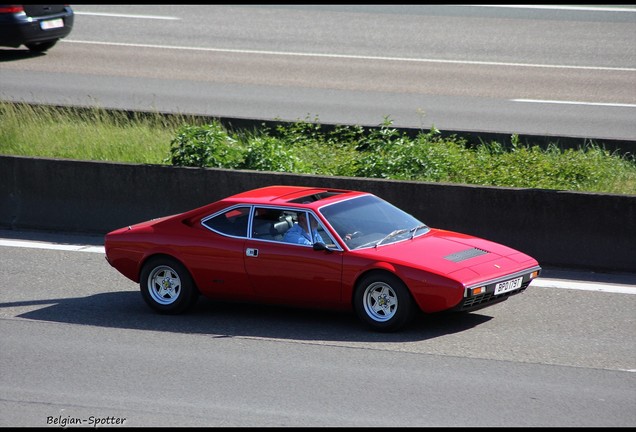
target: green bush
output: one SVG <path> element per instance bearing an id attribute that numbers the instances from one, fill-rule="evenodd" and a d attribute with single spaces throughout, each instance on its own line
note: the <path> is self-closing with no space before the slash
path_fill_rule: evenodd
<path id="1" fill-rule="evenodd" d="M 226 131 L 219 123 L 215 122 L 207 125 L 199 126 L 184 125 L 179 129 L 177 135 L 171 142 L 169 161 L 174 165 L 194 167 L 239 168 L 243 166 L 244 155 L 236 140 L 228 135 Z"/>
<path id="2" fill-rule="evenodd" d="M 303 159 L 298 156 L 293 146 L 289 143 L 266 135 L 253 138 L 245 147 L 242 168 L 255 170 L 285 172 L 302 172 L 304 167 Z"/>
<path id="3" fill-rule="evenodd" d="M 498 186 L 626 193 L 636 194 L 636 165 L 633 157 L 615 155 L 590 143 L 586 148 L 561 150 L 553 144 L 544 149 L 537 146 L 520 145 L 518 137 L 512 136 L 512 145 L 508 148 L 497 142 L 484 143 L 471 147 L 462 139 L 455 136 L 442 138 L 440 132 L 433 127 L 429 132 L 423 132 L 412 139 L 395 128 L 387 117 L 379 127 L 367 131 L 359 126 L 337 126 L 327 133 L 317 120 L 306 120 L 279 126 L 273 131 L 266 128 L 251 134 L 231 134 L 218 123 L 202 126 L 187 126 L 182 128 L 172 144 L 170 161 L 175 165 L 205 167 L 216 167 L 327 175 Z"/>

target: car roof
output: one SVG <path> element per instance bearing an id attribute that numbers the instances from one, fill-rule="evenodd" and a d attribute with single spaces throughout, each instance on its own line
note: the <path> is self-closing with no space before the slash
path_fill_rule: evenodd
<path id="1" fill-rule="evenodd" d="M 278 185 L 273 185 L 243 192 L 226 198 L 227 201 L 244 202 L 248 202 L 256 204 L 277 205 L 289 204 L 298 205 L 310 205 L 320 201 L 319 205 L 323 205 L 328 202 L 337 201 L 368 194 L 365 192 L 341 189 L 298 186 Z"/>
<path id="2" fill-rule="evenodd" d="M 351 198 L 370 194 L 366 192 L 340 189 L 296 186 L 274 185 L 245 191 L 222 199 L 218 201 L 172 216 L 188 225 L 202 217 L 234 205 L 260 205 L 304 207 L 316 210 L 324 205 Z"/>

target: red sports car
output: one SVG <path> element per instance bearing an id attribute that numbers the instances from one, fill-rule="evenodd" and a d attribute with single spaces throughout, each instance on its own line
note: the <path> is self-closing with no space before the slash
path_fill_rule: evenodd
<path id="1" fill-rule="evenodd" d="M 429 227 L 411 215 L 370 193 L 335 189 L 288 186 L 270 186 L 241 193 L 183 213 L 156 219 L 112 231 L 105 236 L 106 258 L 111 265 L 129 279 L 140 284 L 142 296 L 149 306 L 159 312 L 173 314 L 184 312 L 193 305 L 199 294 L 215 299 L 264 302 L 309 307 L 355 310 L 360 319 L 378 331 L 395 331 L 408 323 L 418 310 L 428 313 L 447 310 L 469 311 L 492 305 L 524 291 L 541 270 L 537 261 L 528 255 L 497 243 L 463 234 Z"/>

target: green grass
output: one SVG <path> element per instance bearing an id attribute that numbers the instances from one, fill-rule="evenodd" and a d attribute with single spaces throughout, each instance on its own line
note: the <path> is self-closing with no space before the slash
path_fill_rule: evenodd
<path id="1" fill-rule="evenodd" d="M 387 117 L 377 129 L 367 130 L 359 126 L 340 126 L 330 131 L 322 127 L 317 119 L 306 119 L 269 129 L 265 127 L 255 131 L 228 131 L 218 122 L 203 123 L 199 118 L 187 116 L 165 116 L 160 114 L 132 115 L 95 108 L 90 110 L 6 103 L 0 102 L 0 154 L 52 158 L 241 169 L 390 179 L 563 190 L 636 195 L 636 161 L 633 156 L 616 154 L 592 144 L 577 150 L 563 150 L 552 144 L 547 147 L 520 145 L 513 135 L 512 146 L 506 147 L 494 141 L 470 147 L 463 139 L 457 137 L 443 138 L 435 128 L 411 138 L 392 127 L 392 123 Z"/>
<path id="2" fill-rule="evenodd" d="M 167 120 L 159 115 L 130 119 L 123 113 L 110 113 L 105 110 L 97 109 L 87 111 L 70 108 L 55 108 L 22 104 L 0 103 L 0 154 L 51 158 L 157 164 L 162 164 L 169 151 L 171 141 L 177 129 L 185 123 L 185 119 Z"/>

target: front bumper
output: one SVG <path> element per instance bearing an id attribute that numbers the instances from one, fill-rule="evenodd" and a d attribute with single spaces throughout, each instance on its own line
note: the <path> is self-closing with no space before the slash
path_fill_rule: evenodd
<path id="1" fill-rule="evenodd" d="M 463 300 L 452 310 L 456 311 L 473 311 L 499 303 L 506 300 L 510 297 L 524 292 L 534 278 L 538 277 L 541 271 L 541 267 L 535 267 L 524 271 L 502 277 L 479 284 L 465 288 Z M 514 290 L 506 292 L 501 294 L 495 295 L 495 287 L 498 283 L 514 279 L 522 276 L 522 282 L 520 287 Z M 472 294 L 473 289 L 477 287 L 483 287 L 485 291 L 478 294 Z"/>

